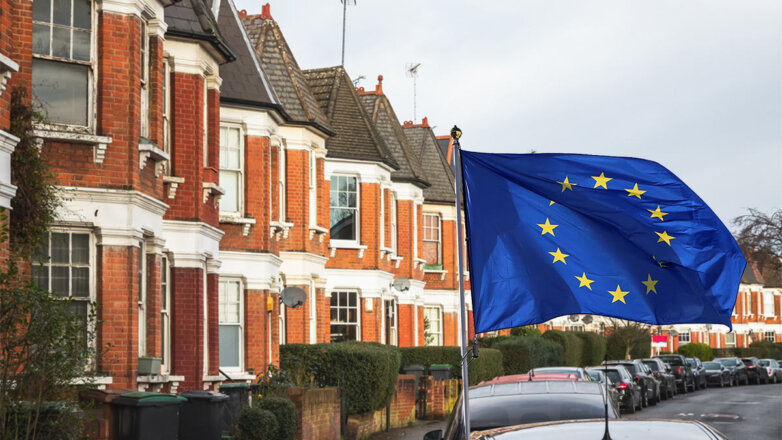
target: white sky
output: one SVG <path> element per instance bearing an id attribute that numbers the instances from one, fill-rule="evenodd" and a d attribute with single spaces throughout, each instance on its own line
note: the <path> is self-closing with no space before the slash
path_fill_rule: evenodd
<path id="1" fill-rule="evenodd" d="M 565 152 L 643 157 L 659 162 L 677 174 L 715 210 L 725 224 L 751 206 L 767 212 L 782 208 L 782 0 L 492 0 L 358 0 L 347 9 L 346 69 L 352 77 L 366 76 L 358 85 L 374 89 L 378 73 L 384 76 L 383 88 L 401 121 L 413 119 L 413 81 L 404 74 L 407 63 L 422 63 L 418 78 L 417 117 L 428 116 L 437 134 L 446 134 L 455 123 L 463 130 L 462 145 L 467 149 L 490 152 Z M 341 50 L 342 6 L 340 0 L 271 0 L 271 15 L 278 22 L 302 69 L 340 65 Z M 260 14 L 261 1 L 235 0 L 237 8 Z"/>

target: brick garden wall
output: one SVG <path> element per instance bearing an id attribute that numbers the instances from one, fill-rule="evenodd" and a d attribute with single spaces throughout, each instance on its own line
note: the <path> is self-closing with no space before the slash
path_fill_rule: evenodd
<path id="1" fill-rule="evenodd" d="M 296 406 L 299 412 L 300 422 L 295 439 L 300 440 L 316 439 L 321 440 L 340 440 L 340 398 L 338 388 L 333 387 L 318 389 L 290 388 L 287 396 Z"/>

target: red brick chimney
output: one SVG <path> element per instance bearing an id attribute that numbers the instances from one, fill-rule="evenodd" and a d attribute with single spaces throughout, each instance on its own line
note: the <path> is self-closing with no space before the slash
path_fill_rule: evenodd
<path id="1" fill-rule="evenodd" d="M 382 85 L 383 77 L 382 75 L 378 75 L 378 84 L 376 85 L 375 92 L 378 95 L 383 95 Z"/>
<path id="2" fill-rule="evenodd" d="M 262 19 L 272 19 L 272 17 L 270 13 L 270 5 L 271 4 L 267 3 L 264 5 L 262 5 L 262 9 L 261 16 Z"/>

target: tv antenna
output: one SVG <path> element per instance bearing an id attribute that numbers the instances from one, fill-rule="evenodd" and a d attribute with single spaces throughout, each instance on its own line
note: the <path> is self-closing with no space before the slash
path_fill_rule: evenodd
<path id="1" fill-rule="evenodd" d="M 357 87 L 361 80 L 365 79 L 366 77 L 363 75 L 359 75 L 358 77 L 352 80 L 354 87 Z"/>
<path id="2" fill-rule="evenodd" d="M 408 63 L 406 66 L 406 73 L 408 77 L 412 77 L 413 79 L 414 90 L 413 91 L 413 121 L 415 122 L 417 119 L 417 105 L 416 98 L 417 100 L 416 86 L 417 80 L 418 70 L 422 63 Z"/>
<path id="3" fill-rule="evenodd" d="M 352 1 L 353 5 L 356 5 L 356 0 L 340 0 L 343 5 L 343 16 L 342 39 L 342 51 L 341 66 L 345 67 L 344 66 L 345 54 L 345 46 L 346 24 L 346 13 L 348 2 Z"/>

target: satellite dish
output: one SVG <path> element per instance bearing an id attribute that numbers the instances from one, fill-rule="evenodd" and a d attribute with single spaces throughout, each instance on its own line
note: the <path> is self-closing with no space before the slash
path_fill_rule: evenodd
<path id="1" fill-rule="evenodd" d="M 402 292 L 406 291 L 410 289 L 410 281 L 408 278 L 402 277 L 398 277 L 393 280 L 392 287 L 397 290 Z"/>
<path id="2" fill-rule="evenodd" d="M 569 315 L 569 320 L 573 322 L 577 322 L 579 320 L 579 316 L 575 314 L 571 314 L 573 315 Z"/>
<path id="3" fill-rule="evenodd" d="M 671 330 L 670 333 L 671 336 L 675 338 L 676 337 L 678 336 L 678 332 L 675 330 Z"/>
<path id="4" fill-rule="evenodd" d="M 582 318 L 582 322 L 586 323 L 584 324 L 589 324 L 593 322 L 593 319 L 591 315 L 587 315 Z"/>
<path id="5" fill-rule="evenodd" d="M 284 288 L 280 294 L 280 298 L 281 302 L 285 304 L 286 307 L 294 308 L 294 309 L 299 307 L 305 303 L 307 299 L 307 295 L 305 291 L 301 288 L 292 286 Z"/>

